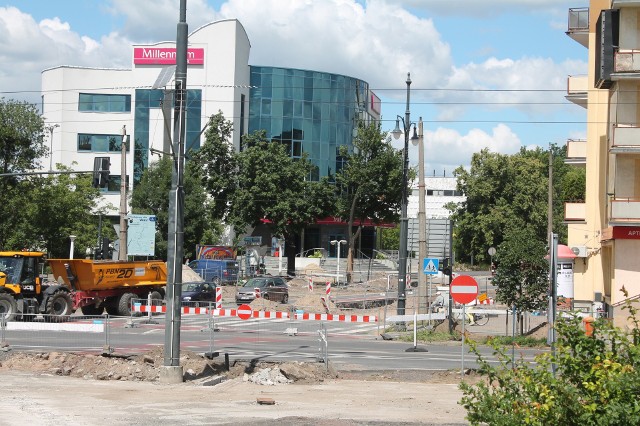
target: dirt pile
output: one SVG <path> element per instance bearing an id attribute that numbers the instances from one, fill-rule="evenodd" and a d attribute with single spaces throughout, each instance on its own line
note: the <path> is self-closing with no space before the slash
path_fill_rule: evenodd
<path id="1" fill-rule="evenodd" d="M 55 352 L 35 353 L 9 352 L 1 352 L 0 371 L 15 370 L 41 374 L 76 377 L 88 380 L 139 381 L 158 381 L 161 368 L 164 364 L 163 348 L 159 347 L 144 354 L 132 356 L 117 355 L 105 356 L 86 354 Z M 234 361 L 227 372 L 223 359 L 215 358 L 211 360 L 191 351 L 181 351 L 180 364 L 183 368 L 185 381 L 193 381 L 223 374 L 229 379 L 238 378 L 255 383 L 267 385 L 295 383 L 305 384 L 322 382 L 327 379 L 338 377 L 336 373 L 326 369 L 323 364 L 295 362 L 278 363 Z"/>

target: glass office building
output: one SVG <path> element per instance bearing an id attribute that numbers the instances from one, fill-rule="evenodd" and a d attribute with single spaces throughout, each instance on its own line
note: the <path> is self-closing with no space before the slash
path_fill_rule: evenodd
<path id="1" fill-rule="evenodd" d="M 315 181 L 325 176 L 333 177 L 341 166 L 339 146 L 352 146 L 353 133 L 359 117 L 368 121 L 367 102 L 369 94 L 368 84 L 361 80 L 350 77 L 322 72 L 273 67 L 250 66 L 249 133 L 259 130 L 265 130 L 268 139 L 286 144 L 292 158 L 300 158 L 305 154 L 315 167 L 310 178 Z"/>

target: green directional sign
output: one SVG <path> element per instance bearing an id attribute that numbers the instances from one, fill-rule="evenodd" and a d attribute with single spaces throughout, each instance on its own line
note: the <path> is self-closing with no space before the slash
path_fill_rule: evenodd
<path id="1" fill-rule="evenodd" d="M 438 274 L 439 264 L 439 259 L 437 258 L 424 258 L 423 261 L 423 270 L 424 274 L 429 275 L 436 275 Z"/>

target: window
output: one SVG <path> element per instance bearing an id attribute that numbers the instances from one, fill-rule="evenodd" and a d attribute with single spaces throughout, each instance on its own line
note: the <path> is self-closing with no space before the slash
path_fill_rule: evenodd
<path id="1" fill-rule="evenodd" d="M 93 134 L 78 133 L 78 151 L 105 152 L 121 152 L 122 135 Z M 127 153 L 130 149 L 130 146 L 127 146 Z"/>
<path id="2" fill-rule="evenodd" d="M 101 188 L 100 191 L 103 192 L 120 192 L 121 188 L 121 176 L 120 174 L 114 175 L 115 174 L 110 174 L 109 176 L 109 180 L 107 188 Z M 126 178 L 126 182 L 127 188 L 131 188 L 129 186 L 129 175 L 127 175 Z"/>
<path id="3" fill-rule="evenodd" d="M 131 111 L 131 95 L 94 94 L 80 93 L 79 95 L 78 110 L 81 112 L 98 112 L 125 113 Z"/>

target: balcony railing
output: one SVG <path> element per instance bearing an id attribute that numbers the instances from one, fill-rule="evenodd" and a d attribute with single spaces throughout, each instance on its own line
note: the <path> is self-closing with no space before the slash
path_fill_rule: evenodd
<path id="1" fill-rule="evenodd" d="M 588 96 L 588 79 L 587 75 L 577 75 L 575 76 L 568 76 L 567 81 L 567 92 L 566 99 L 574 103 L 586 108 L 587 104 Z"/>
<path id="2" fill-rule="evenodd" d="M 564 163 L 582 166 L 586 165 L 587 144 L 586 140 L 573 140 L 571 139 L 567 141 L 567 155 Z"/>
<path id="3" fill-rule="evenodd" d="M 588 48 L 589 19 L 589 8 L 570 8 L 568 18 L 568 29 L 566 34 L 584 46 Z"/>
<path id="4" fill-rule="evenodd" d="M 640 199 L 636 198 L 617 198 L 611 201 L 611 220 L 640 221 Z"/>
<path id="5" fill-rule="evenodd" d="M 576 202 L 566 202 L 565 205 L 565 209 L 564 220 L 573 222 L 578 221 L 586 221 L 586 204 L 583 202 L 578 203 Z"/>
<path id="6" fill-rule="evenodd" d="M 640 150 L 640 128 L 636 125 L 628 125 L 618 124 L 613 127 L 613 135 L 611 143 L 613 150 L 625 148 L 633 151 Z"/>
<path id="7" fill-rule="evenodd" d="M 614 73 L 635 73 L 640 72 L 640 50 L 617 50 L 614 55 Z"/>

